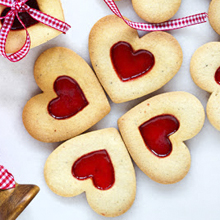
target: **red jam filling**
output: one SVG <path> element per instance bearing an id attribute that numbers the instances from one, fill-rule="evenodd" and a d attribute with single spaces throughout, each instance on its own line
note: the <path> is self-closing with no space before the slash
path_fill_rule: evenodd
<path id="1" fill-rule="evenodd" d="M 169 136 L 176 132 L 179 128 L 179 121 L 172 115 L 164 114 L 166 115 L 160 115 L 152 118 L 144 123 L 140 126 L 139 127 L 140 132 L 147 148 L 154 154 L 159 157 L 165 157 L 169 155 L 171 153 L 172 149 L 172 144 L 169 139 Z"/>
<path id="2" fill-rule="evenodd" d="M 135 79 L 142 76 L 146 74 L 151 70 L 154 65 L 155 61 L 153 54 L 149 51 L 145 50 L 140 50 L 134 51 L 130 44 L 126 42 L 120 41 L 112 46 L 110 50 L 111 61 L 116 72 L 121 81 L 127 81 Z"/>
<path id="3" fill-rule="evenodd" d="M 50 115 L 56 119 L 65 119 L 73 116 L 83 109 L 84 108 L 89 104 L 83 92 L 77 82 L 72 78 L 68 76 L 60 76 L 55 80 L 54 85 L 54 90 L 56 93 L 58 97 L 49 102 L 48 107 L 48 111 Z"/>
<path id="4" fill-rule="evenodd" d="M 72 167 L 72 175 L 79 180 L 85 180 L 89 178 L 91 178 L 95 187 L 101 190 L 106 190 L 112 187 L 115 181 L 114 169 L 109 155 L 106 150 L 99 150 L 84 155 L 75 161 Z"/>
<path id="5" fill-rule="evenodd" d="M 220 67 L 216 70 L 215 75 L 215 80 L 220 86 Z"/>
<path id="6" fill-rule="evenodd" d="M 26 12 L 19 12 L 18 15 L 21 20 L 27 28 L 37 23 L 38 23 L 38 21 L 34 19 Z M 11 28 L 11 30 L 19 30 L 24 29 L 22 25 L 19 20 L 15 17 L 13 24 Z M 40 10 L 38 4 L 36 0 L 29 0 L 24 4 L 26 4 L 32 8 L 39 10 Z M 8 7 L 4 9 L 1 14 L 1 17 L 6 16 L 6 15 L 11 9 L 12 8 Z M 2 25 L 4 21 L 4 19 L 3 18 L 1 21 Z"/>

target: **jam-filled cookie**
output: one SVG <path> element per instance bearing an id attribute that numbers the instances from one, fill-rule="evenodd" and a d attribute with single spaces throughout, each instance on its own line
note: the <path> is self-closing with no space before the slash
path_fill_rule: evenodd
<path id="1" fill-rule="evenodd" d="M 190 139 L 196 135 L 199 132 L 203 125 L 205 116 L 203 107 L 199 100 L 191 94 L 184 92 L 172 92 L 161 94 L 144 101 L 123 115 L 118 121 L 118 125 L 124 141 L 132 158 L 142 171 L 154 181 L 165 184 L 169 184 L 177 182 L 184 178 L 188 172 L 190 167 L 191 161 L 190 153 L 183 141 Z"/>
<path id="2" fill-rule="evenodd" d="M 29 133 L 35 138 L 44 142 L 56 142 L 66 140 L 83 132 L 96 123 L 109 113 L 110 109 L 110 106 L 103 90 L 90 66 L 78 55 L 69 49 L 61 47 L 56 47 L 47 50 L 40 55 L 35 64 L 34 70 L 34 74 L 36 82 L 43 92 L 30 99 L 25 106 L 23 112 L 23 123 Z"/>
<path id="3" fill-rule="evenodd" d="M 168 82 L 178 71 L 182 63 L 182 50 L 176 39 L 170 34 L 163 32 L 153 32 L 139 38 L 137 31 L 124 23 L 123 20 L 114 15 L 109 15 L 99 20 L 93 27 L 90 33 L 89 40 L 89 51 L 92 64 L 95 71 L 101 83 L 113 102 L 118 103 L 129 101 L 150 93 L 160 88 Z"/>
<path id="4" fill-rule="evenodd" d="M 220 0 L 212 0 L 209 7 L 208 16 L 210 24 L 215 31 L 220 35 L 220 25 L 219 20 L 220 22 L 220 16 L 219 12 L 220 8 Z"/>
<path id="5" fill-rule="evenodd" d="M 44 172 L 46 182 L 52 191 L 61 196 L 68 197 L 77 196 L 85 191 L 86 193 L 87 200 L 92 209 L 101 215 L 108 217 L 114 217 L 122 214 L 130 208 L 135 198 L 136 190 L 136 182 L 134 168 L 126 148 L 116 128 L 108 128 L 97 131 L 90 132 L 76 137 L 69 140 L 60 145 L 48 158 L 45 165 Z"/>
<path id="6" fill-rule="evenodd" d="M 181 0 L 136 0 L 132 0 L 132 4 L 135 11 L 141 18 L 149 22 L 154 23 L 160 23 L 168 20 L 174 16 L 178 10 L 181 4 Z"/>
<path id="7" fill-rule="evenodd" d="M 22 21 L 27 28 L 29 34 L 31 39 L 31 48 L 32 48 L 46 42 L 51 39 L 59 35 L 61 32 L 39 22 L 34 19 L 26 12 L 18 13 Z M 62 6 L 60 0 L 28 0 L 25 4 L 31 7 L 60 20 L 64 21 L 64 16 Z M 16 17 L 15 20 L 7 38 L 6 45 L 6 53 L 13 53 L 17 51 L 22 47 L 25 42 L 26 36 L 26 31 Z M 5 16 L 10 9 L 5 6 L 0 5 L 0 17 Z M 0 21 L 0 29 L 2 25 Z"/>
<path id="8" fill-rule="evenodd" d="M 211 124 L 218 130 L 220 130 L 220 42 L 209 42 L 196 50 L 192 57 L 190 65 L 190 70 L 192 78 L 196 85 L 197 85 L 202 89 L 212 94 L 211 95 L 206 106 L 207 116 Z"/>

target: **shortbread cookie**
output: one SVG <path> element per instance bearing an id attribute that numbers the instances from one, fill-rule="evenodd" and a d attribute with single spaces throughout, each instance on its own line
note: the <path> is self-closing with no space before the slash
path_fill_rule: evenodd
<path id="1" fill-rule="evenodd" d="M 136 0 L 132 0 L 132 4 L 135 11 L 141 18 L 149 22 L 154 23 L 158 23 L 163 22 L 168 20 L 174 16 L 178 10 L 181 4 L 181 0 Z"/>
<path id="2" fill-rule="evenodd" d="M 51 39 L 61 34 L 61 32 L 43 24 L 39 22 L 35 22 L 35 20 L 26 15 L 28 14 L 26 13 L 21 16 L 24 17 L 25 21 L 23 20 L 26 27 L 28 27 L 27 29 L 31 39 L 31 48 L 32 48 L 46 42 Z M 28 0 L 26 4 L 33 8 L 37 9 L 44 13 L 49 15 L 60 20 L 64 21 L 64 18 L 62 6 L 60 0 Z M 13 26 L 13 30 L 10 31 L 8 37 L 7 36 L 6 48 L 6 52 L 9 53 L 13 53 L 17 51 L 22 47 L 25 42 L 26 34 L 25 30 L 21 27 L 20 22 L 16 22 Z M 0 16 L 4 16 L 8 10 L 6 6 L 0 5 Z M 0 21 L 0 29 L 2 25 Z"/>
<path id="3" fill-rule="evenodd" d="M 134 168 L 129 155 L 123 142 L 118 132 L 115 128 L 108 128 L 97 131 L 90 132 L 76 137 L 69 140 L 60 145 L 49 157 L 46 162 L 44 172 L 46 182 L 51 190 L 60 196 L 69 197 L 76 196 L 85 191 L 88 202 L 92 209 L 101 215 L 108 217 L 114 217 L 122 214 L 130 208 L 135 198 L 136 190 L 136 182 Z"/>
<path id="4" fill-rule="evenodd" d="M 56 47 L 47 50 L 40 55 L 35 64 L 34 70 L 34 74 L 36 82 L 43 92 L 40 94 L 35 96 L 28 101 L 23 110 L 23 123 L 29 133 L 38 140 L 45 142 L 56 142 L 66 140 L 83 132 L 92 126 L 110 112 L 110 106 L 102 88 L 90 67 L 83 59 L 74 52 L 66 48 L 60 47 Z"/>
<path id="5" fill-rule="evenodd" d="M 154 181 L 165 184 L 169 184 L 177 182 L 184 178 L 190 169 L 191 159 L 189 150 L 183 141 L 190 139 L 196 135 L 199 132 L 203 125 L 205 116 L 203 107 L 199 100 L 191 94 L 184 92 L 171 92 L 158 95 L 147 100 L 138 105 L 129 111 L 118 120 L 118 125 L 124 141 L 132 158 L 141 170 Z"/>
<path id="6" fill-rule="evenodd" d="M 92 64 L 95 71 L 101 83 L 113 102 L 118 103 L 129 101 L 150 93 L 160 88 L 168 82 L 178 71 L 182 62 L 182 51 L 180 46 L 176 39 L 170 34 L 163 32 L 154 32 L 147 34 L 140 39 L 137 31 L 124 23 L 123 20 L 114 15 L 109 15 L 99 20 L 93 27 L 90 33 L 89 40 L 89 51 Z"/>
<path id="7" fill-rule="evenodd" d="M 211 95 L 206 106 L 207 116 L 210 122 L 216 129 L 220 130 L 220 42 L 211 42 L 202 46 L 196 50 L 192 57 L 190 65 L 190 69 L 191 75 L 195 83 L 202 89 L 212 94 Z"/>
<path id="8" fill-rule="evenodd" d="M 219 20 L 220 22 L 220 16 L 219 12 L 220 8 L 220 0 L 212 0 L 209 7 L 208 16 L 210 24 L 215 31 L 220 35 L 220 25 Z"/>

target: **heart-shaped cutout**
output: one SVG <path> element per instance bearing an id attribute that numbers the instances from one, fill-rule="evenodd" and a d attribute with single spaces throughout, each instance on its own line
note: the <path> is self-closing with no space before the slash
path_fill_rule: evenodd
<path id="1" fill-rule="evenodd" d="M 215 75 L 215 80 L 217 84 L 220 84 L 220 67 L 216 70 Z"/>
<path id="2" fill-rule="evenodd" d="M 145 50 L 142 50 L 134 51 L 130 44 L 126 42 L 120 41 L 122 42 L 118 42 L 111 47 L 111 53 L 110 51 L 112 63 L 116 72 L 118 76 L 122 81 L 126 81 L 131 80 L 146 74 L 151 70 L 154 65 L 155 61 L 153 54 L 149 51 Z"/>
<path id="3" fill-rule="evenodd" d="M 26 12 L 19 12 L 18 15 L 21 20 L 25 26 L 27 28 L 39 22 L 33 18 Z M 19 30 L 24 29 L 23 25 L 20 22 L 16 16 L 13 23 L 11 30 Z M 38 4 L 36 0 L 28 0 L 25 4 L 35 9 L 40 10 Z M 11 9 L 9 6 L 2 11 L 1 16 L 2 17 L 6 16 L 7 14 Z M 4 19 L 3 18 L 1 21 L 2 25 L 4 21 Z"/>
<path id="4" fill-rule="evenodd" d="M 95 187 L 102 190 L 106 190 L 113 186 L 114 182 L 115 182 L 114 169 L 110 158 L 109 155 L 106 150 L 98 150 L 100 151 L 95 151 L 88 154 L 84 155 L 77 160 L 73 165 L 72 169 L 72 173 L 74 177 L 80 180 L 84 180 L 90 178 L 91 178 Z"/>
<path id="5" fill-rule="evenodd" d="M 178 130 L 179 126 L 179 122 L 174 116 L 170 115 L 159 115 L 147 121 L 140 126 L 139 127 L 140 132 L 145 143 L 149 150 L 157 156 L 161 157 L 165 157 L 169 155 L 171 153 L 172 149 L 172 144 L 169 139 L 169 136 L 176 132 Z"/>
<path id="6" fill-rule="evenodd" d="M 68 118 L 75 115 L 85 107 L 89 104 L 83 92 L 77 82 L 72 78 L 68 76 L 60 76 L 55 80 L 54 85 L 54 90 L 58 96 L 58 97 L 52 100 L 48 105 L 48 111 L 51 116 L 57 119 L 63 119 Z"/>

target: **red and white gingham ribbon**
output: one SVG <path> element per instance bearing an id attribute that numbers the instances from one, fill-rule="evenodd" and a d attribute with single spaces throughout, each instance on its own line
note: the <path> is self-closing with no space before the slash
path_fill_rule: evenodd
<path id="1" fill-rule="evenodd" d="M 9 170 L 5 169 L 1 164 L 0 166 L 0 190 L 4 190 L 14 188 L 15 186 L 15 182 L 14 178 L 12 174 L 7 171 Z"/>
<path id="2" fill-rule="evenodd" d="M 30 49 L 30 43 L 31 45 L 30 36 L 28 32 L 27 29 L 21 20 L 18 15 L 19 12 L 27 12 L 32 17 L 36 20 L 44 24 L 64 33 L 68 31 L 71 26 L 64 22 L 53 17 L 42 12 L 32 8 L 25 4 L 28 0 L 0 0 L 0 4 L 11 8 L 11 9 L 7 14 L 6 16 L 2 17 L 0 17 L 0 19 L 4 19 L 4 21 L 2 27 L 0 31 L 0 54 L 8 59 L 13 62 L 16 62 L 20 60 L 26 56 Z M 15 18 L 15 16 L 16 16 L 24 28 L 26 32 L 26 40 L 24 44 L 20 50 L 8 56 L 5 51 L 6 40 L 12 25 Z"/>
<path id="3" fill-rule="evenodd" d="M 104 1 L 108 6 L 114 14 L 123 19 L 126 24 L 135 29 L 143 31 L 164 31 L 178 29 L 194 25 L 203 23 L 207 21 L 208 15 L 206 12 L 197 14 L 182 18 L 173 20 L 171 20 L 161 23 L 154 24 L 150 23 L 143 23 L 133 22 L 126 19 L 122 16 L 117 6 L 114 1 L 115 0 L 104 0 Z"/>

